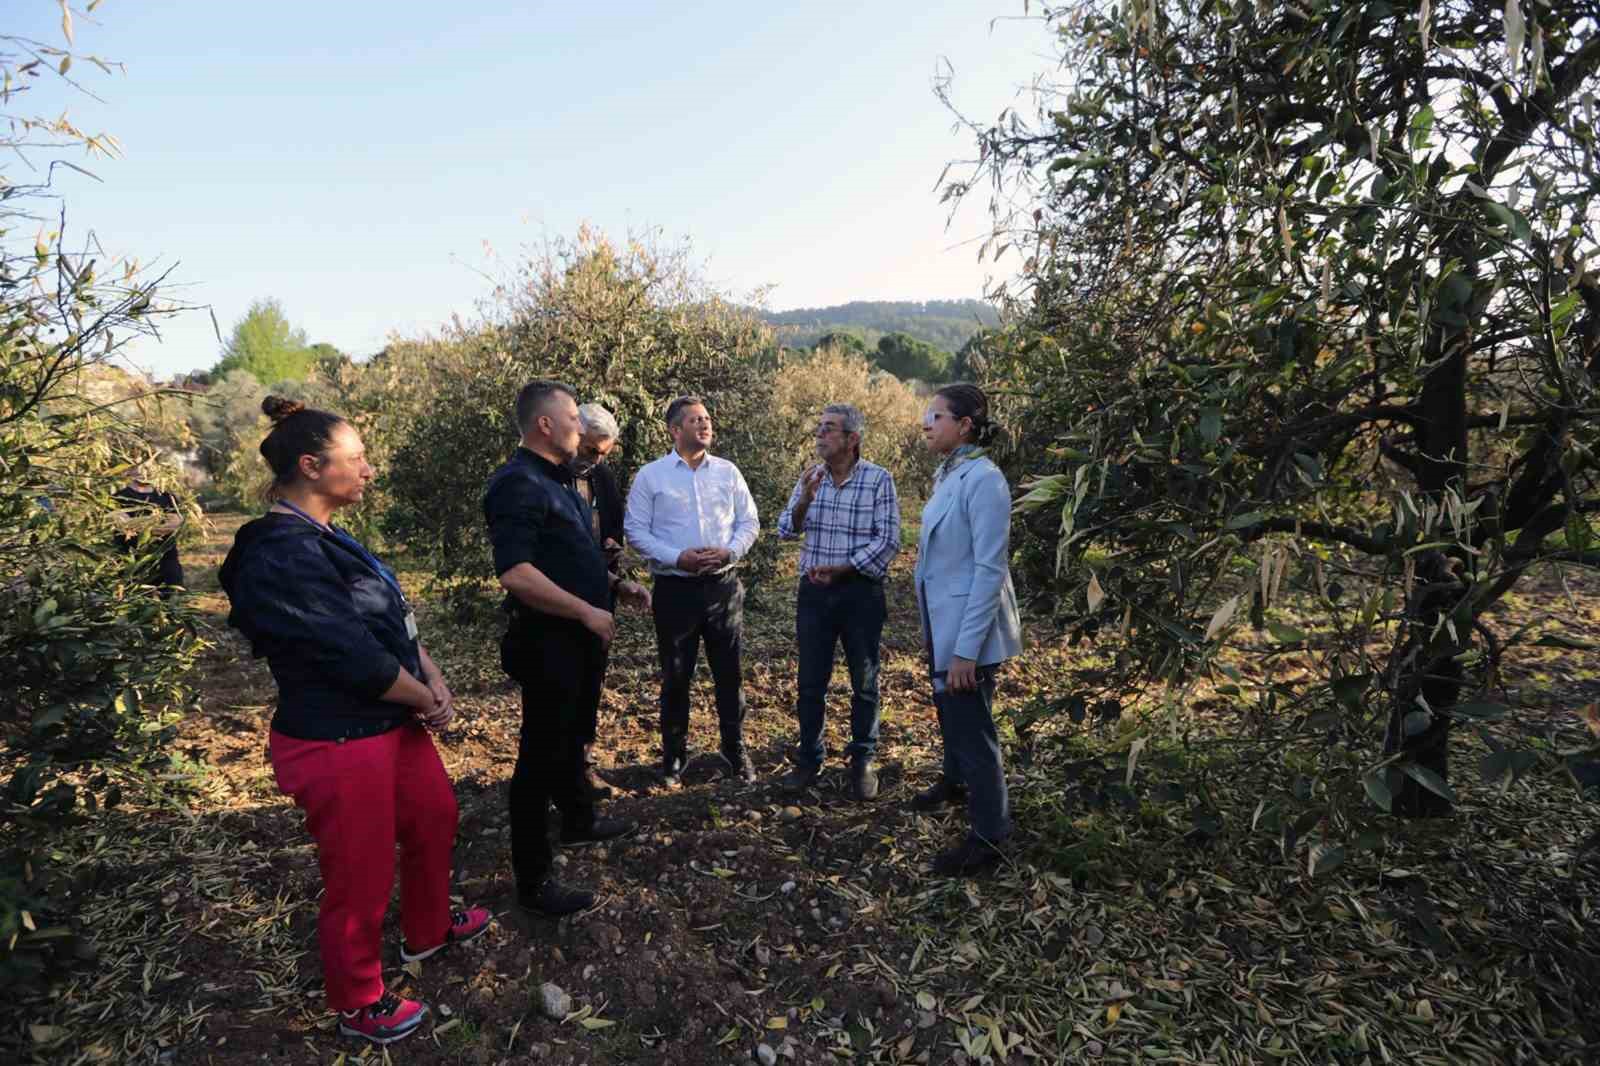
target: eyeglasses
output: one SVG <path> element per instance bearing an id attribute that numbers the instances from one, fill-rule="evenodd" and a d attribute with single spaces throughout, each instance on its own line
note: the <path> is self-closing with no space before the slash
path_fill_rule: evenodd
<path id="1" fill-rule="evenodd" d="M 816 427 L 814 431 L 814 436 L 821 437 L 843 432 L 842 428 L 835 425 L 823 424 Z"/>
<path id="2" fill-rule="evenodd" d="M 931 410 L 924 413 L 922 421 L 924 427 L 932 427 L 937 421 L 947 418 L 954 418 L 954 416 L 948 412 L 933 411 Z"/>

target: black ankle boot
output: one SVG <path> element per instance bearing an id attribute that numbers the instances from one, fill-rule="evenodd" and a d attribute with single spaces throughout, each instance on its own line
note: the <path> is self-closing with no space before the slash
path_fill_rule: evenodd
<path id="1" fill-rule="evenodd" d="M 518 904 L 525 908 L 550 917 L 557 917 L 583 911 L 594 905 L 596 896 L 591 891 L 563 885 L 551 878 L 547 878 L 531 892 L 518 891 Z"/>
<path id="2" fill-rule="evenodd" d="M 860 802 L 871 801 L 877 797 L 879 790 L 879 776 L 872 759 L 868 757 L 858 757 L 852 761 L 850 780 L 851 791 L 854 799 Z"/>
<path id="3" fill-rule="evenodd" d="M 942 775 L 931 787 L 915 795 L 910 802 L 912 809 L 920 811 L 933 811 L 945 805 L 964 801 L 966 793 L 963 787 L 951 783 Z"/>

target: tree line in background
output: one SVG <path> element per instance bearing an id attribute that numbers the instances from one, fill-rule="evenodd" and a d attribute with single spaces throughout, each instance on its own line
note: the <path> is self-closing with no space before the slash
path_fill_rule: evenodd
<path id="1" fill-rule="evenodd" d="M 829 333 L 847 333 L 858 337 L 867 348 L 875 348 L 882 337 L 897 333 L 916 339 L 947 352 L 958 352 L 979 330 L 995 328 L 1000 322 L 994 305 L 982 300 L 895 301 L 857 301 L 826 307 L 760 312 L 762 319 L 774 327 L 782 343 L 802 347 L 814 347 Z"/>
<path id="2" fill-rule="evenodd" d="M 774 517 L 812 451 L 811 426 L 824 402 L 855 402 L 868 418 L 867 452 L 904 476 L 926 467 L 919 441 L 917 389 L 875 364 L 853 338 L 824 338 L 814 349 L 783 348 L 759 314 L 709 287 L 685 250 L 649 235 L 618 242 L 591 228 L 528 252 L 498 285 L 483 317 L 422 338 L 394 338 L 379 354 L 359 362 L 325 345 L 310 345 L 274 301 L 260 301 L 235 325 L 218 366 L 183 381 L 190 438 L 208 478 L 203 489 L 219 506 L 254 506 L 267 479 L 257 449 L 267 427 L 259 403 L 270 391 L 345 413 L 360 427 L 379 475 L 376 488 L 353 519 L 366 533 L 413 552 L 442 582 L 471 591 L 490 565 L 475 494 L 462 488 L 480 484 L 516 444 L 510 404 L 520 386 L 535 377 L 554 376 L 617 413 L 624 434 L 612 463 L 626 476 L 670 447 L 663 420 L 666 401 L 686 391 L 706 396 L 718 426 L 718 450 L 741 466 L 763 513 Z M 751 560 L 759 572 L 771 550 Z"/>
<path id="3" fill-rule="evenodd" d="M 345 403 L 373 413 L 366 423 L 379 457 L 389 455 L 389 442 L 406 433 L 432 440 L 433 430 L 415 424 L 423 403 L 446 395 L 489 412 L 492 395 L 461 396 L 459 389 L 512 389 L 517 376 L 564 372 L 582 393 L 617 409 L 634 428 L 625 433 L 629 465 L 641 464 L 639 448 L 666 449 L 666 433 L 636 428 L 659 421 L 658 409 L 674 388 L 725 397 L 725 448 L 735 449 L 755 425 L 783 442 L 779 455 L 797 465 L 810 449 L 804 423 L 816 413 L 765 403 L 774 396 L 810 396 L 797 382 L 818 379 L 868 412 L 874 444 L 885 448 L 892 469 L 921 462 L 914 431 L 917 389 L 972 369 L 968 362 L 988 333 L 974 333 L 956 356 L 903 333 L 884 334 L 872 349 L 855 332 L 826 332 L 805 347 L 780 342 L 766 314 L 750 310 L 727 294 L 710 292 L 686 254 L 653 236 L 615 244 L 603 234 L 587 229 L 530 253 L 498 289 L 486 318 L 424 338 L 397 338 L 370 359 L 355 360 L 328 343 L 311 344 L 276 300 L 258 299 L 233 327 L 214 367 L 182 377 L 188 435 L 167 440 L 169 454 L 189 451 L 205 479 L 202 491 L 211 504 L 252 506 L 262 479 L 257 447 L 267 427 L 259 403 L 270 392 L 327 407 Z M 471 469 L 477 471 L 489 444 L 504 451 L 504 411 L 493 411 L 467 425 L 459 408 L 439 444 L 448 450 L 458 431 L 476 441 Z M 362 510 L 370 529 L 421 545 L 429 535 L 413 522 L 387 511 L 387 503 Z M 408 467 L 380 472 L 380 496 L 401 485 L 420 503 L 424 496 Z M 445 579 L 457 576 L 446 560 L 462 547 L 461 532 L 435 546 Z M 592 329 L 541 332 L 558 312 Z M 764 448 L 748 447 L 752 470 L 768 458 Z M 423 462 L 426 475 L 444 477 L 444 471 Z M 744 398 L 766 398 L 746 411 Z M 458 515 L 463 532 L 474 522 Z M 589 365 L 603 354 L 605 366 Z"/>

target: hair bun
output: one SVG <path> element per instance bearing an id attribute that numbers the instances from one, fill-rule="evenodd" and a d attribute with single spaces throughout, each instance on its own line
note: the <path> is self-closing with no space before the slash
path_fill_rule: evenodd
<path id="1" fill-rule="evenodd" d="M 298 401 L 275 395 L 269 395 L 262 402 L 261 407 L 263 412 L 272 422 L 277 423 L 306 409 L 304 404 Z"/>

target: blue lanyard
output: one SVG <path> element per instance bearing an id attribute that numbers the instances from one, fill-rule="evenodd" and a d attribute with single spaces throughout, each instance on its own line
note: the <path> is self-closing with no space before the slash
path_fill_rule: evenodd
<path id="1" fill-rule="evenodd" d="M 324 529 L 340 542 L 355 552 L 394 593 L 403 607 L 409 610 L 409 605 L 395 574 L 357 540 L 342 530 L 330 525 L 325 527 L 301 509 L 288 500 L 280 498 L 278 502 L 318 529 Z"/>

